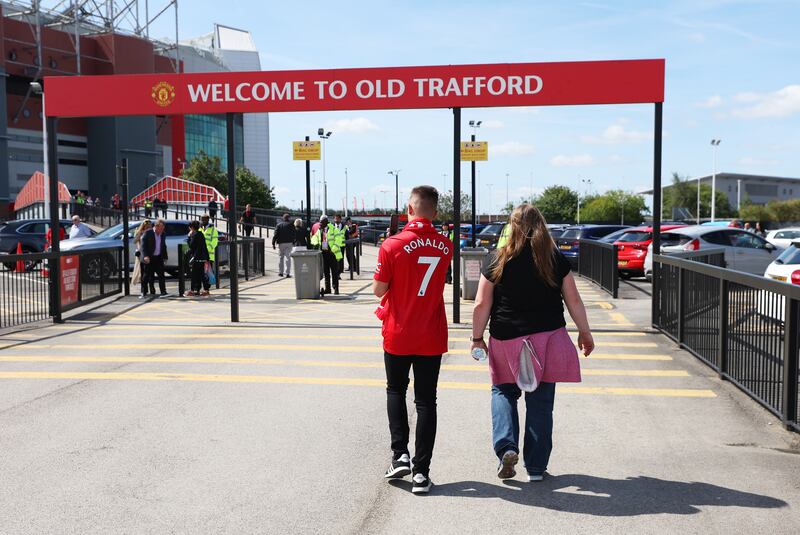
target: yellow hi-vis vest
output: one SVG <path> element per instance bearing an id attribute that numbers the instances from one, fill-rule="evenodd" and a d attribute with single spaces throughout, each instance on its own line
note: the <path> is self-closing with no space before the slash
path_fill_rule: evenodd
<path id="1" fill-rule="evenodd" d="M 345 246 L 344 229 L 338 230 L 333 224 L 329 223 L 327 226 L 328 249 L 335 255 L 337 261 L 343 258 L 342 250 Z M 311 236 L 310 243 L 313 249 L 321 249 L 322 245 L 322 238 L 323 230 L 321 224 L 315 233 Z"/>
<path id="2" fill-rule="evenodd" d="M 502 230 L 498 241 L 497 248 L 501 248 L 505 246 L 509 240 L 511 227 L 510 228 L 510 223 L 506 223 Z"/>
<path id="3" fill-rule="evenodd" d="M 203 234 L 205 238 L 206 245 L 209 255 L 209 260 L 213 262 L 215 259 L 215 251 L 218 244 L 218 233 L 217 229 L 213 226 L 209 224 L 207 227 L 203 227 L 200 229 Z"/>

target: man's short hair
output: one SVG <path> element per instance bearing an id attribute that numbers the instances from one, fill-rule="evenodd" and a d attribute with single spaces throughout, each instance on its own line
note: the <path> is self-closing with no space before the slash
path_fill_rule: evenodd
<path id="1" fill-rule="evenodd" d="M 284 213 L 282 217 L 284 221 L 287 221 L 287 223 L 290 219 L 290 215 L 288 213 Z"/>
<path id="2" fill-rule="evenodd" d="M 438 209 L 439 194 L 435 187 L 431 186 L 423 185 L 412 188 L 409 198 L 409 203 L 413 205 L 416 211 L 419 211 L 426 215 L 433 217 Z"/>
<path id="3" fill-rule="evenodd" d="M 156 226 L 160 225 L 165 227 L 166 223 L 165 219 L 162 218 L 158 218 L 155 223 Z"/>
<path id="4" fill-rule="evenodd" d="M 80 220 L 80 217 L 76 214 L 74 214 L 71 219 L 73 221 L 77 219 Z"/>

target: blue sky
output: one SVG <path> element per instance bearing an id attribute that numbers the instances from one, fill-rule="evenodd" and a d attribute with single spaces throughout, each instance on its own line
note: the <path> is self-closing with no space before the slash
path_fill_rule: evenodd
<path id="1" fill-rule="evenodd" d="M 180 3 L 180 39 L 210 32 L 214 22 L 250 30 L 260 51 L 263 70 L 509 62 L 654 58 L 666 58 L 663 173 L 666 179 L 674 171 L 691 177 L 712 172 L 711 138 L 722 138 L 717 157 L 719 171 L 800 177 L 800 40 L 797 36 L 800 1 L 787 1 L 557 2 L 469 1 L 388 2 L 304 2 L 300 11 L 297 3 L 230 0 L 222 10 L 218 1 L 193 0 Z M 478 164 L 480 211 L 496 210 L 506 201 L 506 173 L 512 202 L 555 183 L 598 193 L 616 187 L 638 192 L 651 184 L 653 105 L 468 109 L 462 111 L 464 138 L 471 133 L 466 121 L 473 119 L 484 121 L 477 138 L 490 142 L 490 161 Z M 329 209 L 343 205 L 345 167 L 349 178 L 349 207 L 357 196 L 359 206 L 393 205 L 394 185 L 388 170 L 399 169 L 401 191 L 424 182 L 439 187 L 452 180 L 452 115 L 450 110 L 271 114 L 271 176 L 279 201 L 297 207 L 304 196 L 304 165 L 291 159 L 291 141 L 314 134 L 321 125 L 334 132 L 327 145 L 326 168 Z M 469 166 L 462 166 L 463 187 L 469 187 Z M 322 178 L 322 162 L 314 162 L 317 180 Z"/>

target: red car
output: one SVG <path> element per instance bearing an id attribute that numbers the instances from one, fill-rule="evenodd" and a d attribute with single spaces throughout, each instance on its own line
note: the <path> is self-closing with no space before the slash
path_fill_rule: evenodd
<path id="1" fill-rule="evenodd" d="M 615 243 L 618 248 L 618 265 L 620 276 L 624 278 L 644 275 L 644 264 L 647 253 L 648 247 L 652 241 L 653 236 L 652 227 L 648 226 L 628 229 Z M 661 225 L 661 232 L 683 227 L 687 225 Z"/>

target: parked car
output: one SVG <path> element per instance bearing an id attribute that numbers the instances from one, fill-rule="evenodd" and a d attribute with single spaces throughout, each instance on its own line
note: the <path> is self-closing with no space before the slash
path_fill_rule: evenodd
<path id="1" fill-rule="evenodd" d="M 764 271 L 780 254 L 784 250 L 777 247 L 758 235 L 737 228 L 696 225 L 662 233 L 662 249 L 664 253 L 701 250 L 715 248 L 724 250 L 726 267 L 734 270 L 761 275 Z"/>
<path id="2" fill-rule="evenodd" d="M 610 233 L 598 239 L 598 241 L 605 243 L 614 243 L 631 227 L 625 227 Z"/>
<path id="3" fill-rule="evenodd" d="M 620 225 L 578 225 L 567 227 L 560 237 L 555 239 L 556 244 L 560 251 L 569 261 L 573 269 L 577 269 L 579 254 L 579 240 L 584 239 L 597 240 L 611 233 L 628 227 Z"/>
<path id="4" fill-rule="evenodd" d="M 46 246 L 46 233 L 49 226 L 49 219 L 27 219 L 23 220 L 11 220 L 0 224 L 0 255 L 9 254 L 16 254 L 20 245 L 23 253 L 39 253 L 44 251 Z M 72 224 L 70 220 L 60 220 L 60 224 L 67 235 Z M 25 267 L 26 271 L 32 269 L 38 262 L 28 262 Z M 14 269 L 16 264 L 7 262 L 4 266 L 8 269 Z"/>
<path id="5" fill-rule="evenodd" d="M 67 251 L 88 250 L 122 246 L 123 231 L 122 223 L 109 228 L 90 238 L 67 240 L 61 243 L 61 251 Z M 189 227 L 189 220 L 167 220 L 165 230 L 166 242 L 168 249 L 168 259 L 164 269 L 174 276 L 179 272 L 179 259 L 178 248 L 181 243 L 186 243 Z M 133 236 L 141 221 L 132 221 L 129 225 L 129 248 L 128 267 L 132 269 L 135 257 L 135 247 L 133 243 Z M 227 265 L 228 259 L 227 249 L 223 248 L 218 250 L 216 261 L 221 265 Z M 227 234 L 219 231 L 219 242 L 227 241 Z"/>
<path id="6" fill-rule="evenodd" d="M 772 279 L 797 285 L 800 285 L 800 238 L 789 244 L 774 261 L 769 264 L 764 272 L 764 276 Z"/>
<path id="7" fill-rule="evenodd" d="M 618 267 L 620 276 L 624 278 L 644 275 L 644 263 L 646 256 L 648 247 L 652 241 L 653 235 L 653 230 L 651 226 L 644 226 L 627 229 L 614 243 L 618 246 Z M 662 233 L 666 231 L 682 227 L 675 225 L 663 225 L 661 228 Z"/>
<path id="8" fill-rule="evenodd" d="M 546 224 L 551 236 L 554 240 L 562 236 L 562 235 L 570 225 L 560 224 Z"/>
<path id="9" fill-rule="evenodd" d="M 742 220 L 734 219 L 716 219 L 713 221 L 707 221 L 700 224 L 703 226 L 717 226 L 737 228 L 743 228 Z"/>
<path id="10" fill-rule="evenodd" d="M 472 225 L 468 223 L 462 223 L 460 229 L 460 248 L 471 247 Z M 476 224 L 476 248 L 477 246 L 477 237 L 482 229 L 486 227 L 486 224 Z"/>
<path id="11" fill-rule="evenodd" d="M 795 240 L 800 239 L 800 228 L 796 227 L 788 228 L 768 231 L 766 235 L 766 240 L 776 246 L 782 249 L 788 248 Z"/>
<path id="12" fill-rule="evenodd" d="M 496 249 L 502 231 L 506 224 L 506 222 L 494 222 L 486 225 L 484 229 L 478 233 L 477 237 L 478 239 L 476 245 L 480 247 L 485 247 L 491 250 Z"/>

